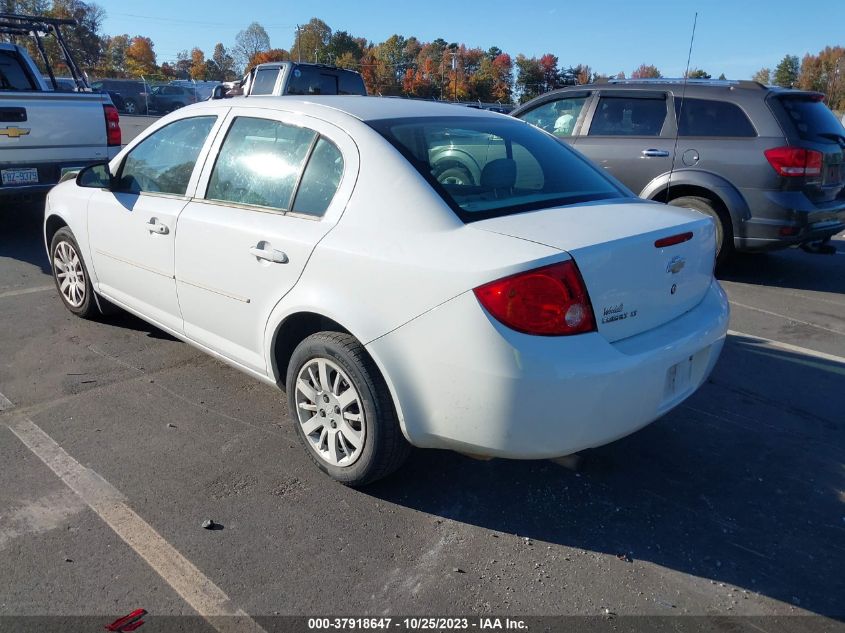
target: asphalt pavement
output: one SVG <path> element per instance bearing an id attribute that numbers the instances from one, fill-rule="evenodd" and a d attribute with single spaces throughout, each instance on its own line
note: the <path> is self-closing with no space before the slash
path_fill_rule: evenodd
<path id="1" fill-rule="evenodd" d="M 731 616 L 720 630 L 785 630 L 775 616 L 790 616 L 787 629 L 842 630 L 845 616 L 845 249 L 845 235 L 836 238 L 837 255 L 810 255 L 797 250 L 739 257 L 721 276 L 732 303 L 731 335 L 710 381 L 686 403 L 637 434 L 584 454 L 578 471 L 550 462 L 478 461 L 450 452 L 417 450 L 397 475 L 359 491 L 331 482 L 314 467 L 299 444 L 283 395 L 126 314 L 86 322 L 65 311 L 51 280 L 36 209 L 16 206 L 0 211 L 0 628 L 17 631 L 28 620 L 11 617 L 49 615 L 65 627 L 71 616 L 85 616 L 86 630 L 99 630 L 115 618 L 141 608 L 153 616 L 227 615 L 244 627 L 269 626 L 264 617 L 278 615 L 408 615 L 590 615 L 605 623 L 629 616 Z M 223 629 L 212 621 L 172 619 L 195 628 Z M 204 519 L 213 519 L 221 529 L 202 529 Z"/>

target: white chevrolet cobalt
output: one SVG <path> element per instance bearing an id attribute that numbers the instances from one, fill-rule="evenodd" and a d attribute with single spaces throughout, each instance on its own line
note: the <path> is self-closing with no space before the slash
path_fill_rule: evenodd
<path id="1" fill-rule="evenodd" d="M 524 459 L 557 457 L 613 441 L 648 424 L 689 397 L 709 375 L 721 351 L 728 324 L 728 303 L 713 275 L 715 244 L 713 221 L 698 212 L 640 200 L 577 153 L 539 129 L 507 116 L 438 103 L 380 98 L 332 96 L 302 100 L 290 97 L 243 98 L 195 104 L 161 119 L 106 164 L 90 167 L 52 189 L 46 204 L 45 237 L 59 294 L 70 312 L 88 318 L 114 304 L 267 383 L 286 390 L 292 420 L 307 452 L 321 469 L 341 482 L 357 486 L 387 475 L 401 464 L 411 446 L 451 449 L 469 454 Z"/>

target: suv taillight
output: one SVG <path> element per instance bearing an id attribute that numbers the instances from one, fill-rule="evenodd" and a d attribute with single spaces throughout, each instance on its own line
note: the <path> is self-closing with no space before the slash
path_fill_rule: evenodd
<path id="1" fill-rule="evenodd" d="M 509 328 L 528 334 L 550 336 L 569 335 L 595 331 L 596 323 L 586 287 L 574 261 L 568 260 L 563 262 L 531 270 L 491 282 L 474 289 L 474 293 L 484 308 L 494 317 Z"/>
<path id="2" fill-rule="evenodd" d="M 122 136 L 119 121 L 119 114 L 116 108 L 112 105 L 103 105 L 107 135 L 107 146 L 120 146 L 122 143 Z"/>
<path id="3" fill-rule="evenodd" d="M 820 176 L 822 167 L 823 157 L 822 152 L 793 147 L 779 147 L 765 150 L 766 159 L 780 176 L 791 177 Z"/>

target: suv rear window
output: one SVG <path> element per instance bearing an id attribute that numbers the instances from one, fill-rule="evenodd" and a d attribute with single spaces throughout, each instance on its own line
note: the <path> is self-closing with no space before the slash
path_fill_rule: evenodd
<path id="1" fill-rule="evenodd" d="M 720 101 L 703 99 L 681 98 L 676 97 L 674 102 L 679 128 L 679 136 L 712 137 L 756 137 L 756 131 L 745 113 L 736 104 Z"/>
<path id="2" fill-rule="evenodd" d="M 783 107 L 791 126 L 802 140 L 836 140 L 845 136 L 845 129 L 835 115 L 823 102 L 820 95 L 804 94 L 789 94 L 775 97 Z"/>
<path id="3" fill-rule="evenodd" d="M 369 121 L 368 124 L 395 146 L 441 196 L 464 222 L 589 201 L 629 197 L 598 169 L 564 144 L 536 128 L 517 119 L 477 117 L 427 117 Z"/>

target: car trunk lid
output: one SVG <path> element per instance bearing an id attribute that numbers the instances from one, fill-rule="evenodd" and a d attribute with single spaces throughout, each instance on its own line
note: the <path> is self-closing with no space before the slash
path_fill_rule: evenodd
<path id="1" fill-rule="evenodd" d="M 638 202 L 618 203 L 599 202 L 550 209 L 489 219 L 472 223 L 472 227 L 554 247 L 570 254 L 578 266 L 587 288 L 595 314 L 598 331 L 610 341 L 615 341 L 652 329 L 677 317 L 695 307 L 702 299 L 712 283 L 715 251 L 715 233 L 712 220 L 699 212 L 655 203 Z M 667 238 L 675 244 L 660 246 Z"/>

